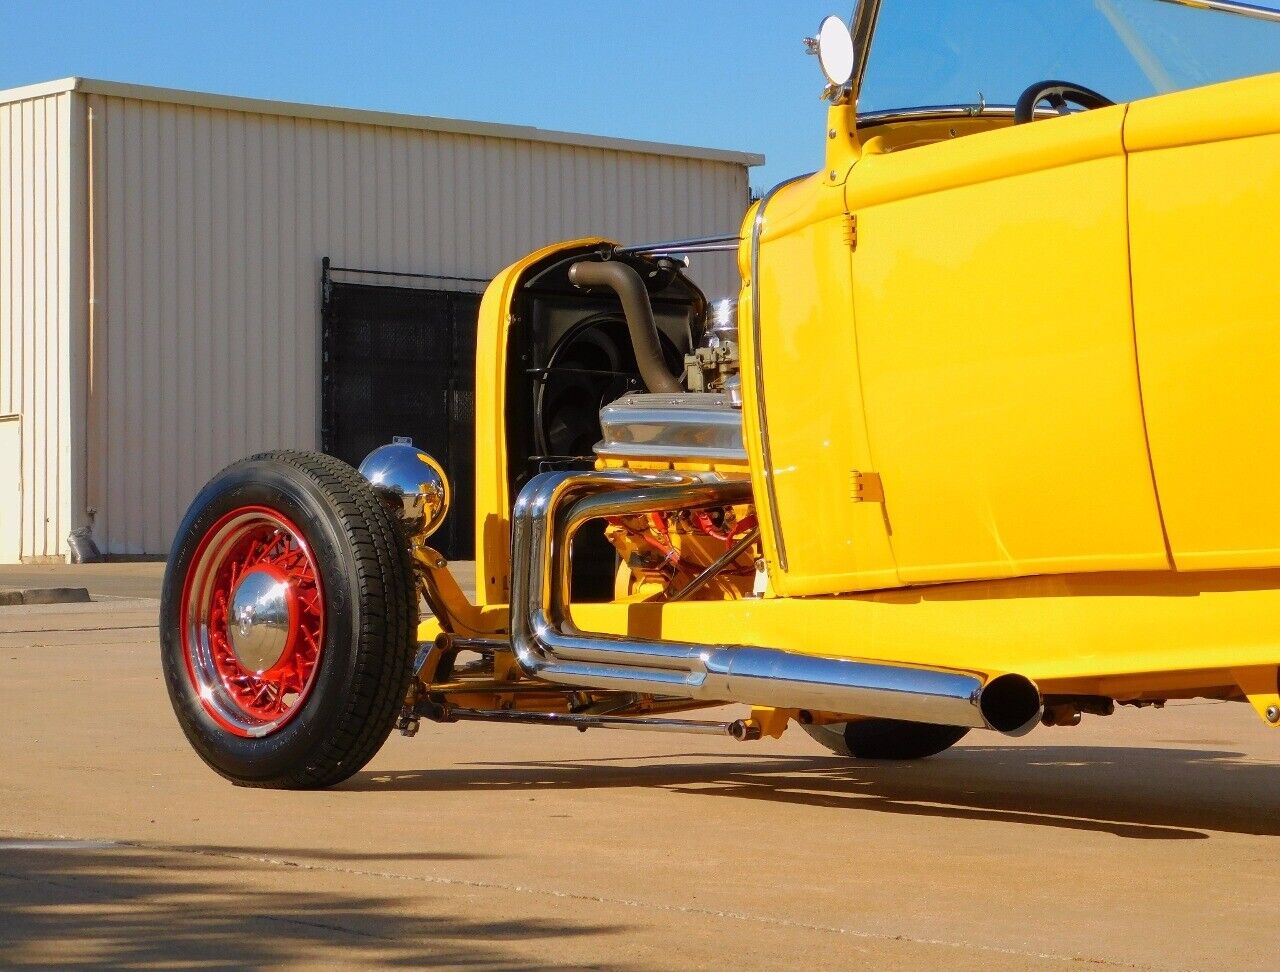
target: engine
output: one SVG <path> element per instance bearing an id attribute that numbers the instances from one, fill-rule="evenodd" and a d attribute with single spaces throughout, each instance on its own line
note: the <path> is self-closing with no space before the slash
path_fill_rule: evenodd
<path id="1" fill-rule="evenodd" d="M 749 479 L 742 433 L 736 300 L 708 301 L 688 277 L 682 260 L 664 256 L 645 256 L 597 246 L 561 251 L 530 271 L 512 305 L 507 372 L 506 417 L 509 490 L 513 497 L 539 472 L 624 468 L 644 472 L 678 469 L 731 479 Z M 750 505 L 598 521 L 580 530 L 572 551 L 574 599 L 606 601 L 621 596 L 739 596 L 750 593 L 755 582 L 755 540 L 742 547 L 712 578 L 685 590 L 704 569 L 716 563 L 754 530 L 753 510 Z"/>
<path id="2" fill-rule="evenodd" d="M 673 391 L 634 391 L 609 402 L 600 411 L 601 440 L 593 450 L 603 468 L 703 470 L 730 478 L 747 477 L 747 457 L 743 441 L 736 299 L 726 298 L 709 304 L 700 341 L 684 357 L 684 371 L 678 387 L 659 374 L 648 385 L 661 384 Z M 614 594 L 618 597 L 680 599 L 711 596 L 718 599 L 746 596 L 758 590 L 758 528 L 752 503 L 739 505 L 657 512 L 611 519 L 605 535 L 622 559 Z M 643 355 L 643 339 L 636 344 L 638 358 Z"/>

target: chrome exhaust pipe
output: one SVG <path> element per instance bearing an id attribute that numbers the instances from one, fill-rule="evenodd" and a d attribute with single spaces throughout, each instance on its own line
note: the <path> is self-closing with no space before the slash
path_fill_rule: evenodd
<path id="1" fill-rule="evenodd" d="M 721 702 L 732 702 L 996 730 L 1009 735 L 1023 735 L 1039 722 L 1043 705 L 1038 688 L 1024 676 L 1008 673 L 987 680 L 974 673 L 804 655 L 756 646 L 647 640 L 581 631 L 573 624 L 569 609 L 570 546 L 575 532 L 589 520 L 663 510 L 704 508 L 750 502 L 751 484 L 675 472 L 643 475 L 621 470 L 592 472 L 549 472 L 533 477 L 520 492 L 513 512 L 511 638 L 516 658 L 527 675 L 558 684 Z"/>

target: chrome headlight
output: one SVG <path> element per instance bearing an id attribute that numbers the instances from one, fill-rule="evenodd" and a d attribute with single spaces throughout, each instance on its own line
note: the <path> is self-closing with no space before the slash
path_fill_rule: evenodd
<path id="1" fill-rule="evenodd" d="M 414 446 L 408 441 L 398 441 L 374 449 L 360 464 L 359 471 L 371 484 L 382 502 L 397 515 L 414 541 L 423 541 L 438 529 L 448 512 L 451 497 L 448 481 L 442 468 L 430 455 Z"/>

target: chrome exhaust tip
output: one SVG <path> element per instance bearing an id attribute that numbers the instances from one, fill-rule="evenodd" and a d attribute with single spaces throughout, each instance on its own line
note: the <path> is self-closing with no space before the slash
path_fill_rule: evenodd
<path id="1" fill-rule="evenodd" d="M 1043 700 L 1037 687 L 1029 678 L 1016 674 L 1004 674 L 992 678 L 983 686 L 979 699 L 979 709 L 988 726 L 992 729 L 1013 737 L 1025 735 L 1040 723 L 1043 712 Z"/>

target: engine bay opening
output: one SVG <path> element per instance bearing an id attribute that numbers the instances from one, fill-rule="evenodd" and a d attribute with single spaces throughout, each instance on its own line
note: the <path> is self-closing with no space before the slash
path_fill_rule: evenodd
<path id="1" fill-rule="evenodd" d="M 508 486 L 512 497 L 539 471 L 593 469 L 596 459 L 593 449 L 602 438 L 601 409 L 629 393 L 646 391 L 622 304 L 617 294 L 605 288 L 580 289 L 568 279 L 574 263 L 603 257 L 598 246 L 561 252 L 530 271 L 512 305 L 507 372 L 507 432 Z M 682 260 L 611 254 L 611 258 L 634 269 L 644 284 L 656 326 L 663 364 L 672 375 L 683 375 L 685 358 L 697 345 L 706 326 L 707 300 L 686 273 Z M 574 589 L 580 601 L 607 600 L 612 597 L 617 552 L 605 537 L 604 524 L 594 524 L 574 541 Z"/>

